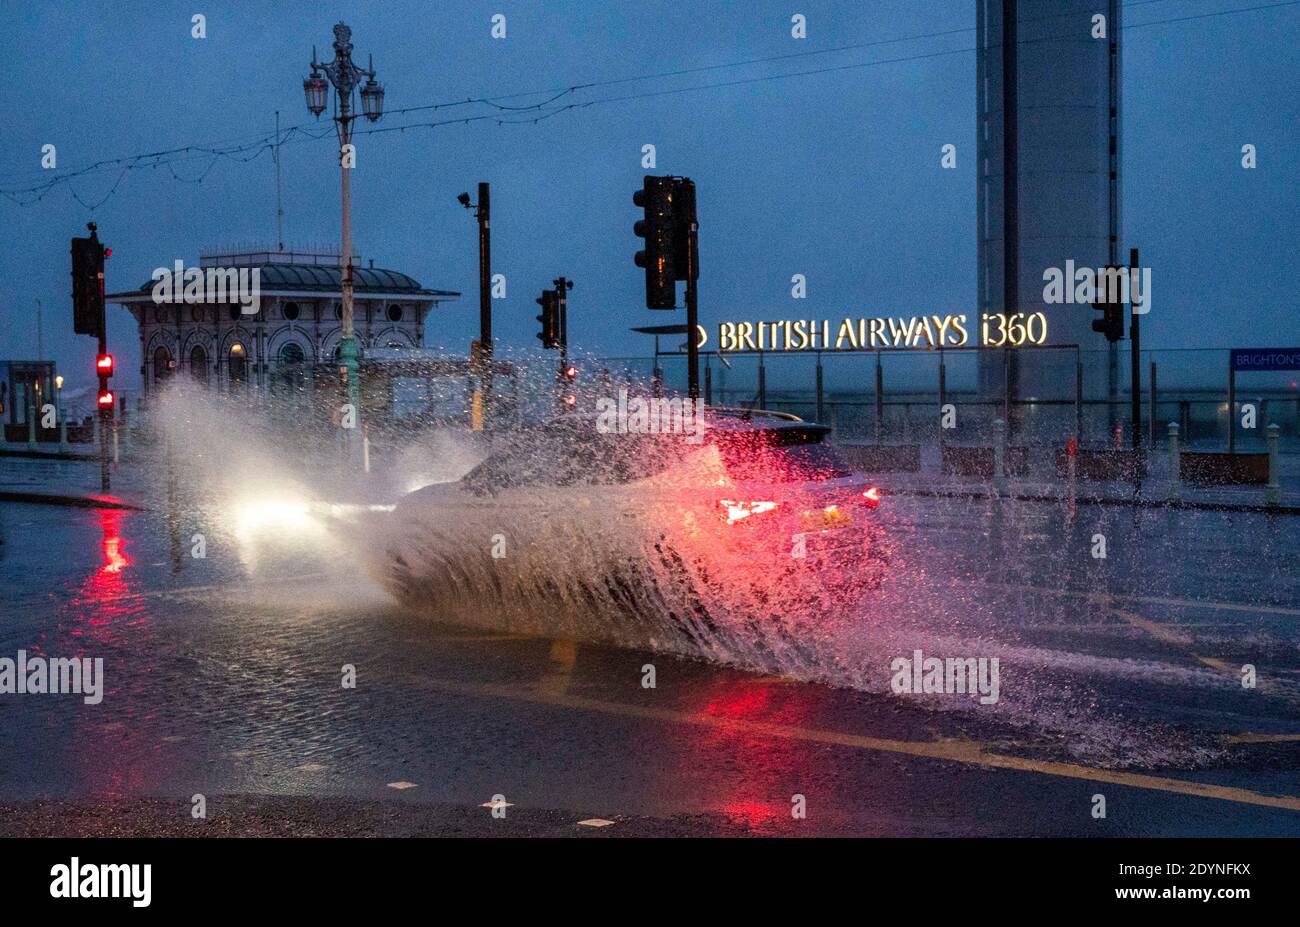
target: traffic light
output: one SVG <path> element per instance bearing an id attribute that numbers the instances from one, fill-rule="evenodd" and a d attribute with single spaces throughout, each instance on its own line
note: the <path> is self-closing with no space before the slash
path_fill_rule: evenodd
<path id="1" fill-rule="evenodd" d="M 644 218 L 636 222 L 634 229 L 636 235 L 645 239 L 646 247 L 635 255 L 635 263 L 646 270 L 646 306 L 651 309 L 676 309 L 676 262 L 678 251 L 675 229 L 676 220 L 674 203 L 675 179 L 670 177 L 645 176 L 643 189 L 635 192 L 633 198 L 635 204 L 643 208 Z"/>
<path id="2" fill-rule="evenodd" d="M 536 317 L 542 330 L 536 335 L 546 349 L 552 349 L 560 346 L 559 325 L 559 314 L 556 290 L 545 290 L 540 297 L 535 300 L 542 308 L 541 314 Z"/>
<path id="3" fill-rule="evenodd" d="M 1103 318 L 1092 321 L 1092 329 L 1104 335 L 1109 342 L 1117 342 L 1123 339 L 1124 319 L 1123 305 L 1120 301 L 1111 302 L 1107 301 L 1107 295 L 1104 289 L 1099 288 L 1096 298 L 1093 303 L 1093 309 L 1103 313 Z M 1118 293 L 1112 293 L 1116 298 Z"/>
<path id="4" fill-rule="evenodd" d="M 673 243 L 675 274 L 680 279 L 685 280 L 689 269 L 690 279 L 699 279 L 698 252 L 691 253 L 691 244 L 695 240 L 691 233 L 692 227 L 697 223 L 696 210 L 695 185 L 690 178 L 681 177 L 669 178 L 674 181 L 673 210 L 674 210 Z"/>
<path id="5" fill-rule="evenodd" d="M 114 395 L 109 389 L 101 389 L 98 394 L 98 405 L 102 410 L 111 411 L 114 403 Z"/>
<path id="6" fill-rule="evenodd" d="M 93 229 L 90 238 L 71 238 L 74 322 L 74 333 L 100 337 L 104 313 L 104 261 L 106 252 Z"/>
<path id="7" fill-rule="evenodd" d="M 106 378 L 112 376 L 114 367 L 114 357 L 110 354 L 101 354 L 97 356 L 96 365 L 97 376 Z"/>
<path id="8" fill-rule="evenodd" d="M 570 364 L 561 369 L 564 390 L 563 397 L 563 403 L 567 406 L 571 407 L 576 406 L 577 402 L 576 392 L 574 388 L 578 372 L 576 367 Z"/>
<path id="9" fill-rule="evenodd" d="M 555 294 L 558 340 L 560 349 L 567 352 L 567 292 L 573 288 L 573 281 L 565 277 L 560 277 L 553 280 Z"/>

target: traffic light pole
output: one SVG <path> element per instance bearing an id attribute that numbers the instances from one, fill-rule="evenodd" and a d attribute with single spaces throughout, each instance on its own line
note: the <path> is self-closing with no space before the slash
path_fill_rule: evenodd
<path id="1" fill-rule="evenodd" d="M 557 290 L 558 327 L 562 364 L 566 368 L 568 363 L 567 324 L 567 294 L 568 284 L 567 279 L 562 277 L 558 279 Z"/>
<path id="2" fill-rule="evenodd" d="M 696 403 L 699 399 L 698 291 L 697 284 L 699 261 L 695 184 L 690 178 L 673 176 L 645 176 L 642 189 L 634 193 L 633 202 L 644 210 L 643 218 L 634 225 L 634 234 L 645 239 L 646 247 L 635 255 L 635 265 L 646 270 L 646 307 L 650 309 L 677 309 L 676 283 L 682 281 L 686 284 L 688 383 L 688 397 Z"/>
<path id="3" fill-rule="evenodd" d="M 567 294 L 570 284 L 566 277 L 562 277 L 555 280 L 556 320 L 561 360 L 556 379 L 556 403 L 559 410 L 564 411 L 565 403 L 564 399 L 568 385 L 568 378 L 567 374 L 569 366 L 567 336 Z"/>
<path id="4" fill-rule="evenodd" d="M 1140 354 L 1140 315 L 1133 310 L 1132 295 L 1132 278 L 1139 265 L 1139 253 L 1137 248 L 1131 248 L 1130 253 L 1130 328 L 1131 350 L 1131 443 L 1134 451 L 1140 450 L 1142 441 L 1141 414 L 1141 377 Z"/>
<path id="5" fill-rule="evenodd" d="M 685 290 L 688 368 L 688 397 L 697 403 L 700 397 L 699 380 L 699 353 L 697 287 L 698 247 L 698 222 L 692 221 L 689 229 L 688 248 L 688 261 Z"/>
<path id="6" fill-rule="evenodd" d="M 109 463 L 109 432 L 115 407 L 111 402 L 106 405 L 99 403 L 98 396 L 102 396 L 108 389 L 108 379 L 100 369 L 98 380 L 99 388 L 96 405 L 99 420 L 101 491 L 107 493 L 111 491 L 111 481 Z M 105 277 L 102 268 L 97 275 L 98 297 L 98 346 L 97 359 L 107 356 L 105 298 Z M 100 247 L 96 231 L 92 224 L 91 231 L 91 238 L 96 247 Z"/>
<path id="7" fill-rule="evenodd" d="M 480 350 L 479 355 L 481 367 L 479 374 L 483 426 L 486 430 L 490 425 L 493 388 L 493 354 L 491 301 L 490 197 L 489 183 L 481 181 L 478 185 L 478 197 L 476 211 L 479 229 L 479 290 L 480 312 Z"/>

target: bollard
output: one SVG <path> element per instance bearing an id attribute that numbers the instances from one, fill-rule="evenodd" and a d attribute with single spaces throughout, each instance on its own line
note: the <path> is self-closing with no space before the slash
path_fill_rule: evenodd
<path id="1" fill-rule="evenodd" d="M 1006 491 L 1005 458 L 1007 431 L 1006 422 L 1000 417 L 994 421 L 994 443 L 993 452 L 994 460 L 993 467 L 994 471 L 993 482 L 995 492 L 1001 494 Z"/>
<path id="2" fill-rule="evenodd" d="M 875 444 L 880 444 L 882 436 L 882 427 L 884 411 L 883 396 L 883 373 L 880 352 L 876 351 L 875 378 Z"/>
<path id="3" fill-rule="evenodd" d="M 363 439 L 362 443 L 363 463 L 363 469 L 365 473 L 370 473 L 370 441 L 368 435 L 368 422 L 363 425 Z"/>
<path id="4" fill-rule="evenodd" d="M 1170 474 L 1167 497 L 1171 501 L 1178 501 L 1180 497 L 1180 462 L 1179 439 L 1179 425 L 1175 422 L 1170 422 L 1168 426 L 1169 458 Z"/>
<path id="5" fill-rule="evenodd" d="M 1275 423 L 1268 426 L 1266 439 L 1268 451 L 1268 481 L 1266 489 L 1266 504 L 1270 506 L 1280 506 L 1281 498 L 1279 455 L 1280 433 L 1280 426 Z"/>
<path id="6" fill-rule="evenodd" d="M 475 389 L 471 398 L 471 430 L 475 432 L 481 432 L 483 429 L 483 423 L 484 419 L 483 412 L 483 394 L 481 389 Z"/>
<path id="7" fill-rule="evenodd" d="M 1077 494 L 1077 459 L 1078 441 L 1077 436 L 1072 435 L 1067 440 L 1066 448 L 1067 460 L 1067 482 L 1068 486 L 1067 507 L 1068 513 L 1072 516 L 1075 511 L 1075 505 Z"/>
<path id="8" fill-rule="evenodd" d="M 816 411 L 815 418 L 817 422 L 825 424 L 824 395 L 824 373 L 820 354 L 818 354 L 815 372 L 815 383 Z"/>

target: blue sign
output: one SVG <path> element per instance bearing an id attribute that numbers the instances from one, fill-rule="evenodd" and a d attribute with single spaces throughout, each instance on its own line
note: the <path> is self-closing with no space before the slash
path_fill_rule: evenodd
<path id="1" fill-rule="evenodd" d="M 1231 368 L 1237 371 L 1269 371 L 1300 370 L 1300 348 L 1259 348 L 1255 349 L 1231 349 Z"/>

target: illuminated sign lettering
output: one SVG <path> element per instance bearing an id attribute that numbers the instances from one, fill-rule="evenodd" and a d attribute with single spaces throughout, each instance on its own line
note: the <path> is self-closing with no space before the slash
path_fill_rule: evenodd
<path id="1" fill-rule="evenodd" d="M 1047 319 L 1043 312 L 1028 313 L 985 313 L 980 315 L 978 326 L 971 326 L 965 314 L 923 315 L 899 317 L 845 318 L 838 321 L 798 319 L 788 320 L 723 322 L 718 325 L 718 351 L 726 353 L 857 350 L 891 350 L 978 347 L 1023 347 L 1043 345 L 1047 339 Z"/>

